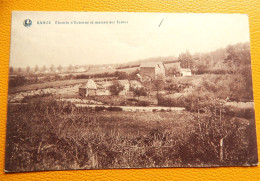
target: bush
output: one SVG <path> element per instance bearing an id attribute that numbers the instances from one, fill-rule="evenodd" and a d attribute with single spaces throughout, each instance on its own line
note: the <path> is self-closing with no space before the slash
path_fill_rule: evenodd
<path id="1" fill-rule="evenodd" d="M 123 111 L 123 109 L 119 107 L 108 107 L 107 110 L 110 111 Z"/>
<path id="2" fill-rule="evenodd" d="M 137 104 L 137 106 L 144 106 L 145 107 L 150 105 L 151 103 L 147 101 L 139 101 Z"/>
<path id="3" fill-rule="evenodd" d="M 96 106 L 95 109 L 95 111 L 103 111 L 107 109 L 103 106 Z"/>
<path id="4" fill-rule="evenodd" d="M 255 113 L 254 108 L 237 108 L 229 106 L 227 108 L 226 106 L 225 113 L 225 114 L 230 116 L 233 117 L 240 117 L 248 119 L 254 119 L 255 117 Z"/>

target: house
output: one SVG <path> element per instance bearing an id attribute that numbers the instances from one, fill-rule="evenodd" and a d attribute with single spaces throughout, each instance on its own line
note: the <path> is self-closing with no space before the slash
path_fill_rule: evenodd
<path id="1" fill-rule="evenodd" d="M 159 78 L 164 78 L 165 76 L 165 67 L 163 63 L 161 62 L 145 62 L 147 63 L 142 63 L 140 66 L 140 70 L 141 80 L 144 81 L 149 81 Z"/>
<path id="2" fill-rule="evenodd" d="M 93 96 L 96 95 L 97 90 L 97 86 L 95 82 L 91 79 L 88 79 L 88 81 L 79 87 L 79 95 L 85 97 L 89 96 Z"/>
<path id="3" fill-rule="evenodd" d="M 192 76 L 191 69 L 187 68 L 181 68 L 181 76 Z"/>

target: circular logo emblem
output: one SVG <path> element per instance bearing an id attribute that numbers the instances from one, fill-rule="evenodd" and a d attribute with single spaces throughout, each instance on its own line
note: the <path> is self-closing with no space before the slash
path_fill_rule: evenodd
<path id="1" fill-rule="evenodd" d="M 26 19 L 26 21 L 25 19 L 23 23 L 25 27 L 30 27 L 32 25 L 32 21 L 30 19 Z"/>

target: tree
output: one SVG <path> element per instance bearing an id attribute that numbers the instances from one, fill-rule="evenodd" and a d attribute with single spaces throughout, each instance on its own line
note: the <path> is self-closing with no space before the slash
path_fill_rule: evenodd
<path id="1" fill-rule="evenodd" d="M 29 73 L 30 71 L 30 66 L 27 66 L 26 69 L 26 73 Z"/>
<path id="2" fill-rule="evenodd" d="M 54 72 L 54 67 L 53 63 L 50 67 L 50 71 L 53 72 Z"/>
<path id="3" fill-rule="evenodd" d="M 156 90 L 156 95 L 158 103 L 159 102 L 160 94 L 159 96 L 159 91 L 164 89 L 164 82 L 162 78 L 159 77 L 153 81 L 154 86 Z"/>
<path id="4" fill-rule="evenodd" d="M 70 64 L 68 67 L 68 71 L 71 72 L 73 69 L 72 65 Z"/>
<path id="5" fill-rule="evenodd" d="M 60 64 L 57 69 L 58 69 L 59 73 L 60 71 L 61 73 L 62 67 Z"/>
<path id="6" fill-rule="evenodd" d="M 10 67 L 9 70 L 10 73 L 13 73 L 14 70 L 13 67 Z"/>
<path id="7" fill-rule="evenodd" d="M 128 74 L 126 72 L 122 72 L 116 71 L 115 73 L 115 77 L 118 77 L 118 80 L 121 80 L 128 79 Z"/>
<path id="8" fill-rule="evenodd" d="M 138 97 L 138 101 L 139 101 L 139 97 L 142 96 L 146 96 L 147 94 L 146 90 L 142 87 L 141 88 L 137 88 L 133 89 L 133 91 L 134 95 Z"/>
<path id="9" fill-rule="evenodd" d="M 118 81 L 113 81 L 113 84 L 109 87 L 109 91 L 114 95 L 118 95 L 124 88 L 124 86 Z"/>
<path id="10" fill-rule="evenodd" d="M 45 64 L 42 68 L 42 72 L 45 72 L 46 71 L 46 67 Z"/>
<path id="11" fill-rule="evenodd" d="M 20 72 L 21 74 L 22 70 L 19 66 L 18 71 L 19 74 Z"/>
<path id="12" fill-rule="evenodd" d="M 186 52 L 179 55 L 178 59 L 181 63 L 181 67 L 184 68 L 191 68 L 192 66 L 192 58 L 188 50 Z"/>
<path id="13" fill-rule="evenodd" d="M 180 75 L 180 70 L 175 66 L 173 67 L 171 67 L 166 70 L 167 71 L 167 75 L 170 76 L 176 76 Z"/>
<path id="14" fill-rule="evenodd" d="M 39 69 L 37 64 L 34 69 L 34 70 L 36 73 Z"/>

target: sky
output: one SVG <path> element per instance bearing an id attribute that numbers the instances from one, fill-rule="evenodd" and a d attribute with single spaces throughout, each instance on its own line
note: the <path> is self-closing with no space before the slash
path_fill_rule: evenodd
<path id="1" fill-rule="evenodd" d="M 213 51 L 219 48 L 224 48 L 228 45 L 243 42 L 249 42 L 250 38 L 249 33 L 249 29 L 248 16 L 241 14 L 201 14 L 153 13 L 119 13 L 85 12 L 30 12 L 14 11 L 12 15 L 10 61 L 10 66 L 15 67 L 35 67 L 36 65 L 49 67 L 52 65 L 56 66 L 60 65 L 64 67 L 70 65 L 104 64 L 125 63 L 142 59 L 154 57 L 174 56 L 178 57 L 179 54 L 188 50 L 190 53 L 207 52 Z M 25 19 L 30 19 L 32 23 L 31 27 L 25 27 L 23 23 Z M 37 24 L 44 21 L 51 24 Z M 69 24 L 58 24 L 58 22 L 66 22 Z M 106 21 L 109 24 L 99 24 Z M 74 23 L 76 22 L 84 22 L 84 24 Z"/>

